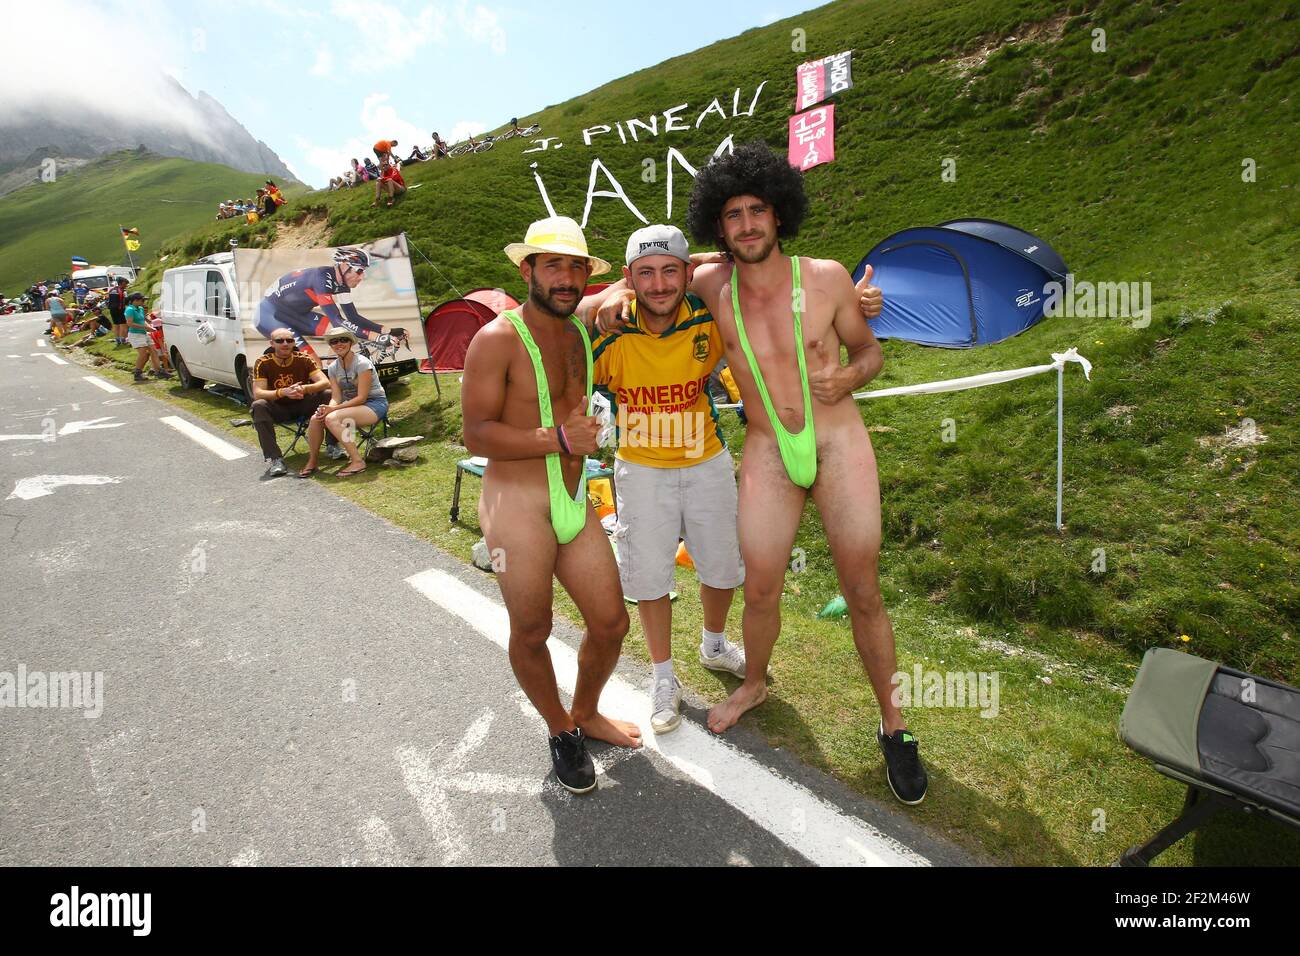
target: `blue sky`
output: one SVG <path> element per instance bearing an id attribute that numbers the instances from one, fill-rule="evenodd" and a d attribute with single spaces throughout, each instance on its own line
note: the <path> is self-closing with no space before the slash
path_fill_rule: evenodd
<path id="1" fill-rule="evenodd" d="M 141 69 L 165 69 L 193 93 L 206 90 L 256 137 L 270 145 L 303 180 L 320 187 L 382 135 L 395 136 L 405 149 L 412 142 L 428 143 L 435 128 L 448 140 L 570 98 L 623 75 L 752 28 L 816 7 L 816 0 L 720 0 L 708 3 L 667 0 L 651 6 L 610 2 L 505 3 L 465 0 L 402 3 L 397 0 L 232 0 L 209 2 L 39 0 L 10 8 L 21 20 L 62 33 L 80 22 L 98 36 L 144 52 Z M 13 36 L 27 35 L 24 22 Z"/>

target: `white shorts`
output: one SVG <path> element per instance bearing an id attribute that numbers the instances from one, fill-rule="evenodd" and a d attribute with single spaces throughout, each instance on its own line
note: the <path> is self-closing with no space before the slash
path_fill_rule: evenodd
<path id="1" fill-rule="evenodd" d="M 152 341 L 147 334 L 128 332 L 127 338 L 129 346 L 133 348 L 148 348 L 152 346 Z"/>
<path id="2" fill-rule="evenodd" d="M 680 468 L 649 467 L 616 459 L 614 463 L 618 518 L 614 538 L 624 596 L 634 600 L 656 600 L 672 591 L 678 541 L 684 540 L 701 583 L 721 590 L 737 587 L 744 582 L 744 569 L 739 550 L 737 526 L 737 490 L 733 460 L 726 448 L 709 460 Z"/>

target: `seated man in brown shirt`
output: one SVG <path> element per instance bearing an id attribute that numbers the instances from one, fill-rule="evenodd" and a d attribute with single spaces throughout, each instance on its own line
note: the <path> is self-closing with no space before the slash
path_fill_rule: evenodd
<path id="1" fill-rule="evenodd" d="M 277 328 L 270 335 L 273 352 L 258 359 L 253 370 L 253 401 L 251 407 L 252 418 L 264 456 L 268 464 L 263 480 L 286 475 L 287 471 L 275 434 L 275 425 L 312 415 L 329 396 L 329 381 L 311 356 L 295 349 L 294 333 L 287 328 Z"/>

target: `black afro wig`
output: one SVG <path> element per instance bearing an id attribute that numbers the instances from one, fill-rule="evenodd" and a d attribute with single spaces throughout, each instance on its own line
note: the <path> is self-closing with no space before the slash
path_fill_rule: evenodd
<path id="1" fill-rule="evenodd" d="M 698 245 L 714 245 L 727 252 L 725 241 L 719 235 L 718 223 L 725 204 L 735 196 L 753 195 L 771 204 L 779 221 L 778 240 L 796 237 L 809 208 L 801 172 L 789 164 L 786 156 L 773 152 L 762 140 L 739 146 L 730 156 L 718 157 L 699 172 L 690 197 L 687 214 L 687 227 Z"/>

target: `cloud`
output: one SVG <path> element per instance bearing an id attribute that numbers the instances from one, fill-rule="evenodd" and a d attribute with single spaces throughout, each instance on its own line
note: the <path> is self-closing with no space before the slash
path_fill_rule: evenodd
<path id="1" fill-rule="evenodd" d="M 446 13 L 435 5 L 426 5 L 413 16 L 390 4 L 368 0 L 334 0 L 332 9 L 335 19 L 350 26 L 356 39 L 355 52 L 348 65 L 355 72 L 379 72 L 391 69 L 412 59 L 421 48 L 429 44 L 445 42 Z"/>
<path id="2" fill-rule="evenodd" d="M 72 0 L 44 0 L 5 7 L 6 35 L 28 38 L 5 48 L 5 93 L 0 99 L 0 127 L 40 123 L 93 127 L 97 117 L 134 125 L 147 116 L 150 125 L 167 128 L 217 148 L 211 128 L 188 94 L 176 86 L 185 76 L 184 58 L 207 40 L 203 31 L 175 21 L 170 4 L 154 0 L 136 0 L 126 14 L 122 8 L 79 3 Z M 30 38 L 63 35 L 74 23 L 77 36 L 94 37 L 93 51 L 61 58 L 52 69 L 48 45 L 30 42 Z M 126 68 L 114 67 L 104 53 L 115 50 L 149 51 L 144 61 Z"/>
<path id="3" fill-rule="evenodd" d="M 327 45 L 322 45 L 317 49 L 315 62 L 309 71 L 311 75 L 323 77 L 333 74 L 334 64 L 332 52 Z"/>
<path id="4" fill-rule="evenodd" d="M 488 44 L 494 54 L 503 56 L 506 52 L 506 32 L 501 23 L 501 18 L 498 12 L 481 5 L 476 5 L 471 12 L 468 8 L 468 4 L 463 0 L 457 7 L 457 23 L 473 41 Z"/>

